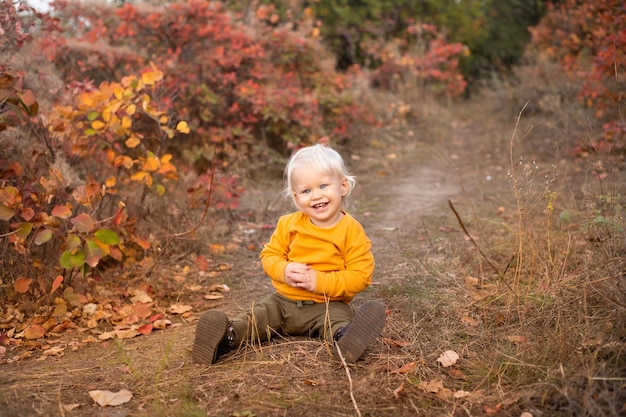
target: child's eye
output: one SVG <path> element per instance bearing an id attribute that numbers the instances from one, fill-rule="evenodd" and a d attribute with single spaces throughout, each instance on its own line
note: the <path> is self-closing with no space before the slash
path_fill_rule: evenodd
<path id="1" fill-rule="evenodd" d="M 319 187 L 322 189 L 325 189 L 327 186 L 327 184 L 323 184 Z"/>
<path id="2" fill-rule="evenodd" d="M 302 192 L 303 194 L 307 194 L 310 193 L 311 190 L 309 189 L 304 190 Z"/>

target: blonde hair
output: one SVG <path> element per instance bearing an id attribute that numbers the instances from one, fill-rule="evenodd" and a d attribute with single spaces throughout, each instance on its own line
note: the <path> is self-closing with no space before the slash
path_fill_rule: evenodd
<path id="1" fill-rule="evenodd" d="M 294 168 L 301 166 L 310 166 L 323 173 L 329 175 L 335 175 L 341 178 L 346 178 L 348 182 L 348 191 L 344 198 L 348 197 L 356 185 L 356 178 L 349 173 L 340 154 L 334 149 L 328 146 L 320 144 L 314 145 L 302 148 L 292 155 L 287 163 L 284 174 L 285 182 L 285 187 L 283 190 L 283 196 L 293 198 L 292 175 Z"/>

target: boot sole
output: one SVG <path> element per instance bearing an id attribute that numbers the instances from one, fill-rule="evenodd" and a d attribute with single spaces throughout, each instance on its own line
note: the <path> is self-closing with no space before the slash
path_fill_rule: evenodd
<path id="1" fill-rule="evenodd" d="M 217 359 L 217 350 L 218 346 L 225 336 L 228 328 L 228 319 L 226 315 L 220 311 L 216 310 L 210 310 L 201 316 L 196 327 L 196 333 L 192 351 L 192 358 L 196 363 L 209 365 L 215 363 Z"/>
<path id="2" fill-rule="evenodd" d="M 355 363 L 361 356 L 370 344 L 376 340 L 381 334 L 386 320 L 385 308 L 381 303 L 374 301 L 368 301 L 361 306 L 357 311 L 346 334 L 337 342 L 341 354 L 347 363 Z M 335 346 L 335 356 L 339 356 Z"/>

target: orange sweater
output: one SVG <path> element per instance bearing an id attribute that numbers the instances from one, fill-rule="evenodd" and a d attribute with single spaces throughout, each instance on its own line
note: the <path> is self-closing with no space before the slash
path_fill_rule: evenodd
<path id="1" fill-rule="evenodd" d="M 374 269 L 374 259 L 371 250 L 371 243 L 360 223 L 346 212 L 335 226 L 328 228 L 319 228 L 312 223 L 309 217 L 299 211 L 281 217 L 269 241 L 260 253 L 263 269 L 270 278 L 278 293 L 293 300 L 312 300 L 316 302 L 324 302 L 326 297 L 331 301 L 339 301 L 350 302 L 354 296 L 370 285 Z M 285 283 L 285 267 L 290 262 L 305 263 L 317 271 L 315 292 L 311 292 L 301 288 L 294 288 Z"/>

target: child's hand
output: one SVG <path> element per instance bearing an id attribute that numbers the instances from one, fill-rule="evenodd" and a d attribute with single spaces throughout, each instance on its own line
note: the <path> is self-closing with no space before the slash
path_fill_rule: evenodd
<path id="1" fill-rule="evenodd" d="M 306 264 L 296 263 L 288 263 L 285 269 L 285 282 L 292 287 L 301 288 L 309 291 L 314 292 L 316 287 L 316 271 Z"/>

